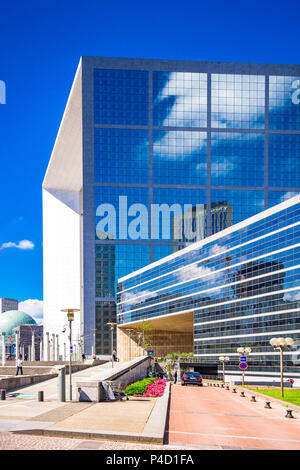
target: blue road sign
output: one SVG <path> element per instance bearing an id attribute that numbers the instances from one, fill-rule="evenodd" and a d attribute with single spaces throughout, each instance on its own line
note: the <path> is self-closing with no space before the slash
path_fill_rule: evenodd
<path id="1" fill-rule="evenodd" d="M 152 350 L 149 351 L 148 349 L 147 354 L 147 355 L 151 357 L 154 356 L 154 351 Z"/>
<path id="2" fill-rule="evenodd" d="M 239 358 L 240 362 L 247 362 L 247 360 L 246 356 L 242 356 Z"/>
<path id="3" fill-rule="evenodd" d="M 246 370 L 248 366 L 246 362 L 241 362 L 239 365 L 240 369 L 245 370 Z"/>
<path id="4" fill-rule="evenodd" d="M 73 346 L 70 346 L 70 352 L 74 351 L 73 350 Z"/>

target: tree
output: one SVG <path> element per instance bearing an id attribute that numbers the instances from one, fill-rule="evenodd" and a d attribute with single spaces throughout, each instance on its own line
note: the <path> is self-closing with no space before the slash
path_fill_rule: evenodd
<path id="1" fill-rule="evenodd" d="M 142 322 L 137 324 L 132 327 L 134 332 L 134 336 L 136 337 L 138 345 L 143 348 L 143 350 L 152 346 L 153 342 L 153 331 L 156 329 L 152 327 L 150 322 L 148 321 L 144 321 Z"/>

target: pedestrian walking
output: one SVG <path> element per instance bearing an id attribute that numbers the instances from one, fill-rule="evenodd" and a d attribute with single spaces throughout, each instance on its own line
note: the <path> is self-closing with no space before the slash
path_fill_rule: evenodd
<path id="1" fill-rule="evenodd" d="M 112 353 L 113 357 L 113 361 L 115 362 L 119 359 L 117 359 L 117 354 L 116 350 L 113 350 L 113 355 Z"/>
<path id="2" fill-rule="evenodd" d="M 21 375 L 23 375 L 23 371 L 22 369 L 23 363 L 22 354 L 20 354 L 17 359 L 17 368 L 16 377 L 18 374 L 20 370 Z"/>
<path id="3" fill-rule="evenodd" d="M 176 384 L 177 380 L 177 369 L 174 374 L 174 384 Z"/>

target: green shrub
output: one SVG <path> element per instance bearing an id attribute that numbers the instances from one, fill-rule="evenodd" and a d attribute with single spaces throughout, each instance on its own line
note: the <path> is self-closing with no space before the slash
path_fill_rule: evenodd
<path id="1" fill-rule="evenodd" d="M 125 392 L 128 396 L 137 395 L 143 395 L 146 391 L 146 386 L 150 385 L 149 384 L 154 382 L 155 378 L 151 377 L 153 378 L 146 378 L 142 380 L 135 382 L 127 386 Z"/>

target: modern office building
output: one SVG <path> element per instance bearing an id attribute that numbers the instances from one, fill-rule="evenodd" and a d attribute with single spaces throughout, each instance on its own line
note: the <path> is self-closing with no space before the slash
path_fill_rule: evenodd
<path id="1" fill-rule="evenodd" d="M 238 347 L 250 347 L 252 351 L 248 358 L 247 374 L 251 377 L 279 378 L 279 353 L 270 346 L 270 338 L 291 337 L 295 340 L 293 347 L 284 353 L 285 378 L 294 378 L 300 386 L 300 194 L 282 203 L 164 258 L 122 278 L 118 283 L 118 302 L 117 307 L 118 329 L 118 356 L 126 360 L 142 353 L 143 346 L 133 333 L 138 325 L 146 324 L 153 329 L 150 334 L 150 348 L 157 357 L 171 353 L 193 352 L 198 361 L 198 370 L 222 371 L 222 365 L 217 359 L 221 356 L 228 356 L 227 373 L 233 376 L 240 375 Z"/>
<path id="2" fill-rule="evenodd" d="M 44 252 L 44 332 L 61 335 L 68 318 L 59 311 L 67 306 L 80 308 L 73 323 L 74 340 L 84 345 L 85 354 L 90 354 L 96 342 L 96 354 L 109 354 L 111 350 L 109 330 L 105 323 L 116 320 L 116 280 L 191 243 L 256 214 L 300 192 L 300 65 L 284 65 L 82 57 L 80 61 L 43 184 Z M 202 227 L 190 227 L 179 240 L 174 237 L 171 222 L 198 209 L 202 215 L 193 219 L 202 223 Z M 60 342 L 67 342 L 67 332 Z"/>
<path id="3" fill-rule="evenodd" d="M 0 313 L 3 313 L 7 311 L 14 310 L 18 310 L 18 300 L 6 298 L 0 298 Z"/>

